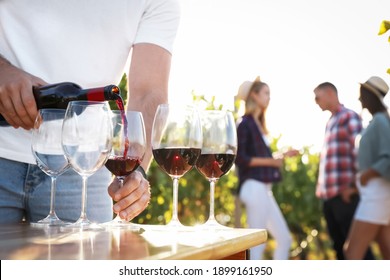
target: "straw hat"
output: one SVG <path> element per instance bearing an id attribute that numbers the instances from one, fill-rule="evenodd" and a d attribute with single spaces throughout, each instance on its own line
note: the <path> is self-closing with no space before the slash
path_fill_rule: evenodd
<path id="1" fill-rule="evenodd" d="M 384 98 L 388 92 L 389 91 L 389 87 L 384 80 L 379 77 L 375 76 L 371 76 L 365 83 L 361 83 L 361 86 L 365 87 L 367 89 L 372 93 L 378 97 L 382 104 L 386 107 L 387 107 L 385 103 L 384 102 Z"/>
<path id="2" fill-rule="evenodd" d="M 238 92 L 236 96 L 237 99 L 242 99 L 240 100 L 246 101 L 247 98 L 250 90 L 254 82 L 260 82 L 260 78 L 258 75 L 254 81 L 244 81 L 240 86 L 238 90 Z"/>

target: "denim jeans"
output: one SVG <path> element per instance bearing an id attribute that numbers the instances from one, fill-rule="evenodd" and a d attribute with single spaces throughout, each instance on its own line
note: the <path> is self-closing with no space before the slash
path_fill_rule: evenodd
<path id="1" fill-rule="evenodd" d="M 24 218 L 27 221 L 35 222 L 47 216 L 50 209 L 51 178 L 42 171 L 37 165 L 33 165 L 0 158 L 0 224 L 21 222 Z M 81 211 L 81 201 L 82 181 L 81 176 L 71 169 L 69 169 L 64 173 L 57 177 L 57 186 L 55 196 L 55 210 L 60 219 L 67 221 L 75 221 L 79 218 Z M 113 216 L 112 207 L 112 201 L 107 192 L 107 188 L 111 181 L 111 173 L 104 167 L 88 178 L 87 185 L 87 216 L 91 221 L 98 222 L 103 222 L 111 220 Z"/>

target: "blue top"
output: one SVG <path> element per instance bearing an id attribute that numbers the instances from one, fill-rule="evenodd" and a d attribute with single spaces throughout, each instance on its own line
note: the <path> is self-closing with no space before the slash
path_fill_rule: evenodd
<path id="1" fill-rule="evenodd" d="M 372 120 L 365 130 L 363 131 L 359 146 L 358 155 L 358 166 L 360 172 L 371 168 L 380 173 L 383 178 L 390 180 L 390 119 L 387 113 L 379 112 L 374 115 Z"/>
<path id="2" fill-rule="evenodd" d="M 274 167 L 261 166 L 251 167 L 248 165 L 253 157 L 257 157 L 272 158 L 272 154 L 270 148 L 265 142 L 261 132 L 257 126 L 253 116 L 249 115 L 245 115 L 239 124 L 237 130 L 238 145 L 237 150 L 237 156 L 235 162 L 237 169 L 238 167 L 239 186 L 238 191 L 246 179 L 252 179 L 267 183 L 281 181 L 281 173 L 279 169 Z"/>

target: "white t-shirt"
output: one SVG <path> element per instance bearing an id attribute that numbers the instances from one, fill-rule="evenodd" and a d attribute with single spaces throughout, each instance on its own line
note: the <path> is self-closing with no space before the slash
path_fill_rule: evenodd
<path id="1" fill-rule="evenodd" d="M 50 83 L 69 81 L 74 82 L 85 88 L 104 86 L 110 84 L 118 84 L 124 72 L 127 60 L 133 45 L 139 43 L 150 43 L 158 45 L 171 52 L 179 21 L 180 12 L 177 0 L 33 0 L 0 0 L 0 53 L 14 65 Z M 31 150 L 31 132 L 21 129 L 15 129 L 11 127 L 0 127 L 0 157 L 28 163 L 35 163 Z"/>

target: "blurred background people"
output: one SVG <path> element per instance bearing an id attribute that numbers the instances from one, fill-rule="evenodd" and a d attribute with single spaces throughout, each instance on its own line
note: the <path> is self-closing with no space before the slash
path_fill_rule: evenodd
<path id="1" fill-rule="evenodd" d="M 333 247 L 336 253 L 337 259 L 344 260 L 343 248 L 359 198 L 358 192 L 355 184 L 356 168 L 356 162 L 355 139 L 362 129 L 362 124 L 360 116 L 354 111 L 343 106 L 339 101 L 337 89 L 331 82 L 325 82 L 320 84 L 314 89 L 315 101 L 320 108 L 324 111 L 328 111 L 332 114 L 326 125 L 323 147 L 320 156 L 320 162 L 318 179 L 316 189 L 316 196 L 323 201 L 323 211 L 327 224 L 327 228 L 330 236 L 333 241 Z M 370 250 L 366 258 L 374 258 Z"/>
<path id="2" fill-rule="evenodd" d="M 358 169 L 357 184 L 360 194 L 360 200 L 345 245 L 345 255 L 347 259 L 363 259 L 366 251 L 373 241 L 377 241 L 383 258 L 389 260 L 390 258 L 390 118 L 385 104 L 383 100 L 389 89 L 385 81 L 379 77 L 373 76 L 364 83 L 361 84 L 359 99 L 363 109 L 367 109 L 372 116 L 372 120 L 362 134 L 358 149 Z"/>
<path id="3" fill-rule="evenodd" d="M 272 184 L 281 180 L 281 174 L 280 169 L 283 165 L 283 157 L 295 155 L 297 151 L 288 151 L 279 158 L 274 158 L 269 146 L 268 133 L 266 122 L 266 111 L 270 101 L 270 90 L 269 86 L 257 77 L 254 82 L 248 81 L 243 82 L 239 88 L 236 98 L 245 101 L 245 113 L 239 122 L 237 128 L 238 146 L 237 155 L 235 163 L 238 169 L 239 185 L 238 191 L 240 199 L 246 207 L 247 223 L 250 228 L 260 228 L 267 229 L 271 235 L 276 241 L 277 245 L 273 254 L 273 259 L 288 259 L 292 240 L 288 226 L 280 209 L 272 193 Z M 250 249 L 250 259 L 262 259 L 266 244 L 262 244 Z"/>

